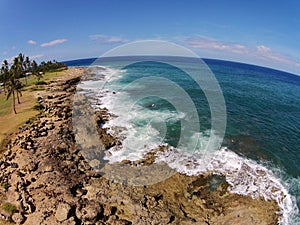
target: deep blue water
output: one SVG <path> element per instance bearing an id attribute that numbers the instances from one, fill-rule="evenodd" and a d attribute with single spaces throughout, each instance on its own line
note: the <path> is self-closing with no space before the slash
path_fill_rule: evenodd
<path id="1" fill-rule="evenodd" d="M 250 157 L 261 157 L 271 161 L 286 169 L 288 173 L 296 177 L 300 176 L 300 152 L 299 148 L 300 142 L 300 76 L 294 75 L 279 71 L 250 65 L 208 60 L 207 62 L 219 81 L 225 97 L 227 108 L 227 128 L 226 137 L 232 137 L 244 142 L 247 147 L 247 151 L 242 149 L 242 153 Z"/>
<path id="2" fill-rule="evenodd" d="M 254 159 L 268 160 L 283 168 L 291 175 L 295 177 L 300 176 L 300 152 L 299 148 L 300 144 L 300 76 L 268 68 L 233 62 L 209 59 L 203 59 L 215 75 L 222 89 L 226 104 L 227 112 L 227 127 L 224 144 L 229 144 L 233 150 Z M 199 112 L 201 125 L 203 129 L 209 128 L 209 108 L 203 92 L 201 94 L 195 82 L 178 69 L 177 71 L 180 75 L 174 76 L 176 69 L 164 64 L 149 61 L 145 63 L 137 63 L 126 68 L 130 70 L 119 82 L 128 83 L 143 76 L 158 75 L 177 82 L 180 86 L 185 88 L 194 101 Z M 94 62 L 95 58 L 64 62 L 69 66 L 87 66 Z M 194 92 L 197 96 L 193 96 Z"/>
<path id="3" fill-rule="evenodd" d="M 227 123 L 223 145 L 242 156 L 281 170 L 287 182 L 293 182 L 288 184 L 290 193 L 297 198 L 298 206 L 300 205 L 300 184 L 299 180 L 300 172 L 300 76 L 268 68 L 233 62 L 209 59 L 204 59 L 204 61 L 212 71 L 220 85 L 226 103 Z M 126 72 L 114 83 L 119 89 L 143 77 L 159 76 L 169 80 L 182 87 L 191 98 L 196 107 L 201 125 L 200 129 L 203 133 L 211 128 L 211 115 L 208 102 L 204 93 L 193 79 L 180 69 L 168 64 L 158 62 L 152 59 L 145 61 L 131 64 L 122 69 Z M 166 123 L 166 127 L 163 141 L 176 148 L 182 127 L 182 120 L 192 120 L 189 116 L 189 109 L 186 109 L 184 119 L 171 120 L 171 116 L 176 114 L 176 108 L 167 101 L 152 95 L 135 103 L 143 109 L 142 114 L 133 114 L 137 118 L 134 122 L 136 127 L 145 127 L 149 118 L 142 115 L 149 114 L 153 117 L 161 117 Z M 96 59 L 85 59 L 65 62 L 69 66 L 88 66 Z M 194 67 L 194 62 L 190 59 L 181 60 L 183 67 Z M 102 64 L 113 68 L 117 61 L 111 59 Z M 143 87 L 136 87 L 125 92 L 129 97 L 134 95 L 136 90 Z M 160 123 L 155 120 L 151 126 L 156 127 L 155 123 Z M 172 112 L 166 117 L 166 111 Z M 168 92 L 167 85 L 164 90 Z M 138 130 L 139 134 L 144 131 Z M 176 98 L 180 96 L 172 96 Z"/>

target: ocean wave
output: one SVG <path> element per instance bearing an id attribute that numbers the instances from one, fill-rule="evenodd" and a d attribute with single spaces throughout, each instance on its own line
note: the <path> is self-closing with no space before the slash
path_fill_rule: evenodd
<path id="1" fill-rule="evenodd" d="M 274 200 L 279 204 L 281 217 L 280 224 L 297 224 L 295 217 L 297 217 L 299 212 L 296 202 L 296 198 L 290 194 L 290 188 L 289 184 L 296 186 L 300 186 L 299 180 L 287 181 L 287 178 L 283 178 L 277 173 L 275 168 L 269 168 L 254 161 L 241 156 L 226 148 L 210 151 L 204 150 L 212 133 L 208 131 L 191 134 L 189 139 L 180 149 L 170 147 L 170 150 L 158 154 L 156 162 L 165 162 L 172 168 L 181 173 L 191 176 L 206 173 L 212 173 L 224 175 L 230 185 L 229 192 L 249 196 L 253 198 L 258 198 L 262 197 L 266 200 Z M 109 150 L 111 153 L 104 158 L 110 163 L 119 162 L 126 159 L 133 161 L 142 159 L 146 153 L 166 144 L 164 140 L 167 130 L 166 122 L 175 122 L 184 119 L 187 115 L 183 112 L 177 112 L 166 110 L 150 110 L 137 104 L 131 102 L 129 93 L 118 91 L 122 89 L 122 85 L 111 81 L 115 81 L 123 77 L 126 71 L 115 70 L 101 67 L 96 69 L 99 77 L 108 76 L 105 79 L 100 79 L 99 83 L 90 83 L 87 81 L 81 85 L 82 89 L 91 91 L 90 94 L 94 108 L 107 108 L 109 112 L 114 115 L 104 126 L 108 132 L 122 140 L 122 149 L 118 146 Z M 104 80 L 106 84 L 101 83 Z M 196 152 L 195 149 L 201 149 Z M 141 122 L 140 126 L 136 125 Z M 195 147 L 195 139 L 197 143 Z"/>
<path id="2" fill-rule="evenodd" d="M 249 196 L 256 198 L 262 197 L 266 200 L 275 200 L 278 204 L 281 210 L 279 213 L 282 215 L 280 222 L 280 224 L 291 224 L 290 222 L 291 218 L 295 217 L 299 212 L 296 203 L 296 199 L 289 194 L 289 186 L 284 182 L 268 168 L 252 160 L 242 157 L 226 148 L 222 148 L 221 150 L 211 153 L 207 152 L 195 152 L 192 154 L 176 150 L 171 150 L 160 154 L 156 160 L 156 162 L 166 162 L 171 168 L 175 169 L 179 172 L 191 176 L 207 173 L 211 173 L 223 175 L 225 176 L 226 180 L 230 185 L 229 190 L 232 193 Z"/>

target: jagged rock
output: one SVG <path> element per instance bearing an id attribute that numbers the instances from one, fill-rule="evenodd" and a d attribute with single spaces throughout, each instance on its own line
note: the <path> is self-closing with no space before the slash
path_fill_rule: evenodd
<path id="1" fill-rule="evenodd" d="M 10 164 L 8 162 L 2 161 L 0 164 L 0 166 L 1 164 L 0 169 L 3 170 L 9 166 Z"/>
<path id="2" fill-rule="evenodd" d="M 151 209 L 157 206 L 158 203 L 157 202 L 155 198 L 151 196 L 147 197 L 145 197 L 146 199 L 146 205 L 147 209 Z"/>
<path id="3" fill-rule="evenodd" d="M 43 131 L 45 132 L 41 132 L 40 135 L 42 137 L 47 136 L 47 132 Z"/>
<path id="4" fill-rule="evenodd" d="M 35 225 L 41 224 L 44 219 L 44 217 L 42 213 L 43 212 L 36 212 L 38 213 L 30 214 L 28 215 L 26 220 L 24 224 L 25 225 L 32 225 L 37 224 Z"/>
<path id="5" fill-rule="evenodd" d="M 31 172 L 36 170 L 38 166 L 37 165 L 37 164 L 33 162 L 29 162 L 31 163 L 26 164 L 23 169 L 24 170 L 27 172 Z"/>
<path id="6" fill-rule="evenodd" d="M 94 159 L 90 161 L 89 164 L 92 168 L 94 168 L 100 165 L 100 161 L 96 159 Z"/>
<path id="7" fill-rule="evenodd" d="M 103 211 L 103 210 L 100 205 L 92 204 L 90 204 L 81 210 L 81 215 L 80 219 L 83 221 L 96 222 L 100 215 Z"/>
<path id="8" fill-rule="evenodd" d="M 62 225 L 76 225 L 77 224 L 74 218 L 75 217 L 72 217 L 62 223 Z"/>
<path id="9" fill-rule="evenodd" d="M 18 168 L 18 164 L 16 163 L 11 163 L 10 167 L 11 165 L 11 168 Z"/>
<path id="10" fill-rule="evenodd" d="M 12 216 L 12 220 L 17 224 L 21 224 L 25 221 L 25 217 L 20 213 L 14 213 Z"/>
<path id="11" fill-rule="evenodd" d="M 52 172 L 54 169 L 52 165 L 46 165 L 43 170 L 45 172 Z"/>
<path id="12" fill-rule="evenodd" d="M 7 157 L 11 155 L 12 154 L 12 150 L 10 149 L 8 150 L 4 153 L 5 158 L 6 157 Z"/>
<path id="13" fill-rule="evenodd" d="M 67 220 L 71 209 L 71 206 L 69 204 L 65 203 L 60 203 L 57 208 L 55 215 L 56 219 L 61 222 Z"/>

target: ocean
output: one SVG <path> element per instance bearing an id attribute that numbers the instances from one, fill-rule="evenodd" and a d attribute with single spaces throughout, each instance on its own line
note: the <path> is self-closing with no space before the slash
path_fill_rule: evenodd
<path id="1" fill-rule="evenodd" d="M 208 67 L 218 83 L 218 88 L 207 85 L 200 85 L 210 81 L 208 76 L 201 76 L 196 80 L 185 71 L 197 71 L 197 60 L 190 58 L 160 58 L 150 57 L 137 60 L 130 58 L 123 57 L 98 60 L 94 58 L 77 60 L 65 62 L 68 66 L 83 66 L 90 67 L 95 76 L 90 80 L 86 80 L 79 84 L 80 90 L 91 96 L 91 102 L 95 108 L 107 108 L 114 116 L 104 126 L 113 135 L 118 137 L 122 143 L 121 149 L 111 148 L 105 158 L 110 164 L 124 160 L 139 160 L 148 152 L 161 146 L 168 146 L 169 150 L 158 154 L 156 162 L 164 162 L 177 171 L 190 175 L 195 175 L 207 172 L 211 172 L 224 175 L 231 186 L 230 191 L 235 193 L 276 200 L 280 206 L 282 215 L 281 224 L 300 224 L 299 208 L 300 202 L 300 76 L 268 68 L 233 62 L 210 59 L 203 59 L 204 64 Z M 223 115 L 217 115 L 223 109 L 226 113 L 224 122 Z M 215 97 L 220 99 L 214 102 Z"/>

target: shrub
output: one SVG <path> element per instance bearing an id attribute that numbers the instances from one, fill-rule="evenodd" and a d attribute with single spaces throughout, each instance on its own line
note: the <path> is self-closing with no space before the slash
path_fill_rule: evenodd
<path id="1" fill-rule="evenodd" d="M 44 108 L 38 101 L 33 107 L 34 110 L 38 110 L 39 111 L 44 109 Z"/>
<path id="2" fill-rule="evenodd" d="M 11 215 L 18 211 L 16 206 L 10 203 L 3 203 L 1 207 L 2 209 Z"/>
<path id="3" fill-rule="evenodd" d="M 47 82 L 43 81 L 38 81 L 34 84 L 39 85 L 47 85 Z"/>
<path id="4" fill-rule="evenodd" d="M 9 185 L 8 183 L 3 183 L 1 186 L 3 187 L 5 191 L 8 191 Z"/>

